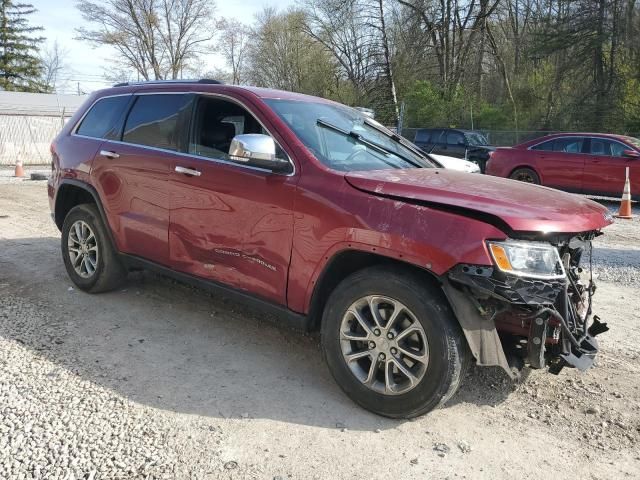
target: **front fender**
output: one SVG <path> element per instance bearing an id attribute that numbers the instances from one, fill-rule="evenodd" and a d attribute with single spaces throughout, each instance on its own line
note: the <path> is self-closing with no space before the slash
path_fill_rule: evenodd
<path id="1" fill-rule="evenodd" d="M 323 225 L 310 216 L 297 218 L 296 222 L 289 279 L 288 297 L 289 309 L 305 313 L 309 312 L 313 292 L 319 278 L 336 255 L 346 250 L 362 251 L 410 264 L 440 276 L 459 263 L 468 263 L 478 265 L 492 265 L 491 259 L 486 247 L 486 239 L 506 239 L 505 233 L 493 226 L 476 219 L 427 207 L 379 197 L 368 196 L 373 208 L 367 210 L 367 215 L 357 215 L 358 226 L 341 226 L 325 231 L 318 227 Z"/>

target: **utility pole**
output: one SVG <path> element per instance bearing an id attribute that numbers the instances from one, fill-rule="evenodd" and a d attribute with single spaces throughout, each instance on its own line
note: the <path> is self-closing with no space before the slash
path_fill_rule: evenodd
<path id="1" fill-rule="evenodd" d="M 402 135 L 402 133 L 404 126 L 405 107 L 405 103 L 403 100 L 400 105 L 399 118 L 398 116 L 397 133 L 398 135 Z"/>
<path id="2" fill-rule="evenodd" d="M 471 130 L 474 130 L 473 110 L 473 101 L 470 105 L 471 119 Z"/>

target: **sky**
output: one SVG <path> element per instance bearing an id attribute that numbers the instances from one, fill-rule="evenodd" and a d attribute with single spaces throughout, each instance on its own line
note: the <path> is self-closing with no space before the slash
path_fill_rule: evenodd
<path id="1" fill-rule="evenodd" d="M 68 67 L 59 75 L 65 84 L 62 93 L 77 93 L 78 89 L 86 93 L 112 84 L 104 79 L 105 74 L 112 65 L 109 59 L 114 57 L 114 51 L 106 47 L 95 48 L 86 42 L 75 40 L 76 29 L 85 25 L 84 21 L 75 6 L 76 0 L 29 0 L 39 11 L 30 16 L 30 23 L 34 26 L 42 26 L 44 30 L 41 35 L 47 38 L 45 45 L 50 46 L 55 40 L 67 52 L 65 63 Z M 217 0 L 215 18 L 223 17 L 236 19 L 246 23 L 252 23 L 255 14 L 259 12 L 266 6 L 271 6 L 283 9 L 292 4 L 294 0 Z M 224 67 L 224 63 L 218 55 L 210 54 L 204 59 L 209 69 Z"/>

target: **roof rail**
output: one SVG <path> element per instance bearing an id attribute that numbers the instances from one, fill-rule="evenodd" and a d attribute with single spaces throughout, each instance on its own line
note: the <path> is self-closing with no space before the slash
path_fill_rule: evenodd
<path id="1" fill-rule="evenodd" d="M 183 84 L 183 83 L 190 84 L 194 83 L 199 84 L 223 84 L 224 82 L 218 80 L 212 79 L 208 79 L 204 78 L 202 79 L 186 79 L 164 80 L 143 81 L 131 82 L 125 82 L 114 84 L 113 87 L 120 87 L 137 85 L 158 84 L 170 84 L 174 83 Z"/>

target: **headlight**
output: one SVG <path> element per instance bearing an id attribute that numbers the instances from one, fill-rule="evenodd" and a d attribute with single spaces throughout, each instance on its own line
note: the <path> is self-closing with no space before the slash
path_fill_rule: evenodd
<path id="1" fill-rule="evenodd" d="M 515 275 L 532 278 L 549 279 L 565 278 L 565 271 L 557 249 L 553 245 L 542 242 L 533 242 L 509 240 L 501 242 L 488 242 L 488 246 L 495 264 L 501 271 Z"/>

